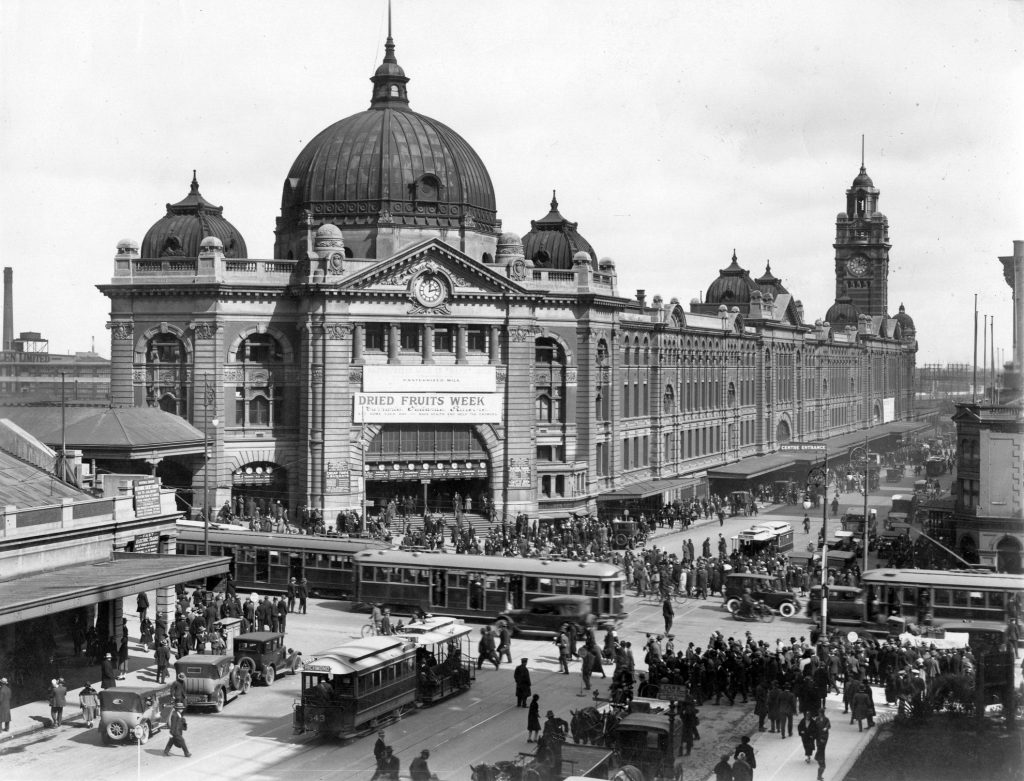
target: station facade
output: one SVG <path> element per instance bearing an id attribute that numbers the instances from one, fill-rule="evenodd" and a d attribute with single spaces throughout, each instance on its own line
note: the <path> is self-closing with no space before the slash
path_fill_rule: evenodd
<path id="1" fill-rule="evenodd" d="M 195 485 L 209 477 L 212 507 L 241 495 L 323 510 L 325 517 L 395 499 L 423 511 L 450 511 L 456 493 L 467 510 L 554 517 L 595 510 L 602 497 L 643 485 L 634 493 L 667 501 L 707 490 L 707 469 L 769 452 L 790 441 L 822 440 L 911 415 L 917 332 L 907 313 L 888 313 L 889 222 L 877 209 L 879 193 L 863 166 L 846 193 L 846 208 L 837 216 L 834 260 L 837 296 L 822 319 L 808 320 L 803 305 L 768 268 L 755 279 L 733 253 L 701 299 L 685 307 L 674 297 L 620 294 L 618 264 L 596 252 L 552 196 L 549 210 L 522 235 L 502 231 L 490 176 L 471 146 L 446 125 L 409 109 L 406 78 L 389 35 L 384 60 L 372 78 L 371 107 L 323 130 L 301 153 L 285 177 L 273 259 L 249 259 L 244 238 L 200 192 L 198 182 L 138 241 L 119 242 L 111 282 L 99 287 L 111 302 L 112 403 L 158 407 L 186 418 L 210 437 L 210 458 L 195 458 Z"/>

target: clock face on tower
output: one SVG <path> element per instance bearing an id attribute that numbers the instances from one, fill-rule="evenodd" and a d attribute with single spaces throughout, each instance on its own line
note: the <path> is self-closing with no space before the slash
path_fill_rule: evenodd
<path id="1" fill-rule="evenodd" d="M 414 285 L 413 291 L 416 298 L 421 305 L 428 308 L 437 306 L 443 303 L 447 295 L 447 289 L 444 283 L 438 275 L 428 272 L 419 276 Z"/>
<path id="2" fill-rule="evenodd" d="M 850 275 L 858 277 L 864 276 L 868 270 L 868 264 L 865 258 L 858 256 L 849 259 L 846 263 L 846 270 Z"/>

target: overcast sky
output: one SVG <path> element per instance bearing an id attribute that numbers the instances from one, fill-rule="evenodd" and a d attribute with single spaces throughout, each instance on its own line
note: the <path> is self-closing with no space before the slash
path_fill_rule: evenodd
<path id="1" fill-rule="evenodd" d="M 860 164 L 861 133 L 866 136 L 866 162 L 891 229 L 889 300 L 893 315 L 902 301 L 918 325 L 918 364 L 970 360 L 973 293 L 982 313 L 995 315 L 996 345 L 1011 355 L 1011 297 L 996 256 L 1012 254 L 1012 240 L 1024 238 L 1024 57 L 1024 4 L 1018 1 L 700 2 L 394 0 L 396 57 L 407 73 L 411 109 L 450 125 L 472 145 L 489 169 L 504 229 L 522 234 L 545 213 L 554 188 L 562 211 L 602 256 L 616 260 L 622 295 L 641 289 L 687 303 L 707 288 L 736 249 L 740 263 L 758 277 L 766 263 L 803 304 L 808 321 L 821 317 L 834 299 L 834 220 Z M 369 107 L 370 77 L 383 54 L 385 0 L 350 2 L 0 0 L 0 264 L 15 268 L 14 331 L 41 330 L 55 352 L 95 349 L 109 356 L 109 302 L 93 286 L 110 281 L 118 239 L 140 239 L 171 203 L 185 197 L 195 167 L 203 194 L 243 233 L 251 257 L 270 257 L 284 176 L 304 145 L 325 126 Z"/>

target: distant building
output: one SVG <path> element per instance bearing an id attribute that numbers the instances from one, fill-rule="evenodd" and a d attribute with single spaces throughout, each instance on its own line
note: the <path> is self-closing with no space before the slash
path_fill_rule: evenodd
<path id="1" fill-rule="evenodd" d="M 620 295 L 618 264 L 600 256 L 552 197 L 549 210 L 521 236 L 503 231 L 489 174 L 473 148 L 447 125 L 410 110 L 406 78 L 389 35 L 384 60 L 373 75 L 370 107 L 325 129 L 308 143 L 284 178 L 273 259 L 249 258 L 242 234 L 200 193 L 198 181 L 138 240 L 119 242 L 111 282 L 100 286 L 111 305 L 112 400 L 115 405 L 152 406 L 182 416 L 211 437 L 210 480 L 217 504 L 244 496 L 322 508 L 329 520 L 340 510 L 412 500 L 417 511 L 451 511 L 456 494 L 468 509 L 554 518 L 594 510 L 612 498 L 653 505 L 706 492 L 722 466 L 740 462 L 718 479 L 764 480 L 799 465 L 799 458 L 776 450 L 789 441 L 826 440 L 837 462 L 864 440 L 896 436 L 911 429 L 917 332 L 908 313 L 888 311 L 888 219 L 877 209 L 879 194 L 863 165 L 846 194 L 846 208 L 837 216 L 834 267 L 837 295 L 823 319 L 807 320 L 804 306 L 769 267 L 756 280 L 735 255 L 688 311 L 676 298 Z M 666 233 L 666 253 L 685 253 L 671 233 Z M 201 482 L 204 461 L 197 457 L 194 476 Z"/>
<path id="2" fill-rule="evenodd" d="M 68 401 L 108 402 L 110 398 L 110 361 L 93 352 L 79 352 L 72 354 L 54 354 L 49 351 L 49 343 L 37 332 L 22 332 L 19 337 L 13 340 L 11 348 L 0 352 L 0 400 L 7 402 L 30 402 L 61 401 L 62 391 Z"/>
<path id="3" fill-rule="evenodd" d="M 960 552 L 966 559 L 995 567 L 1000 571 L 1019 573 L 1023 572 L 1024 534 L 1024 397 L 1020 381 L 1024 371 L 1024 241 L 1014 241 L 1014 255 L 1000 258 L 1006 280 L 1014 291 L 1013 331 L 1014 339 L 1014 361 L 1006 373 L 1007 386 L 998 402 L 973 401 L 957 404 L 953 419 L 956 425 L 958 453 L 956 495 L 953 520 Z"/>

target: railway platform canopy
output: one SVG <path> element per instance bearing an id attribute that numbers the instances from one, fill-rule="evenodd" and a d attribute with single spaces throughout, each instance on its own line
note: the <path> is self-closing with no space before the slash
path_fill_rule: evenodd
<path id="1" fill-rule="evenodd" d="M 106 601 L 131 596 L 139 593 L 228 572 L 230 558 L 219 556 L 188 556 L 114 552 L 109 559 L 96 562 L 77 564 L 0 580 L 0 591 L 5 595 L 0 607 L 0 627 Z"/>

